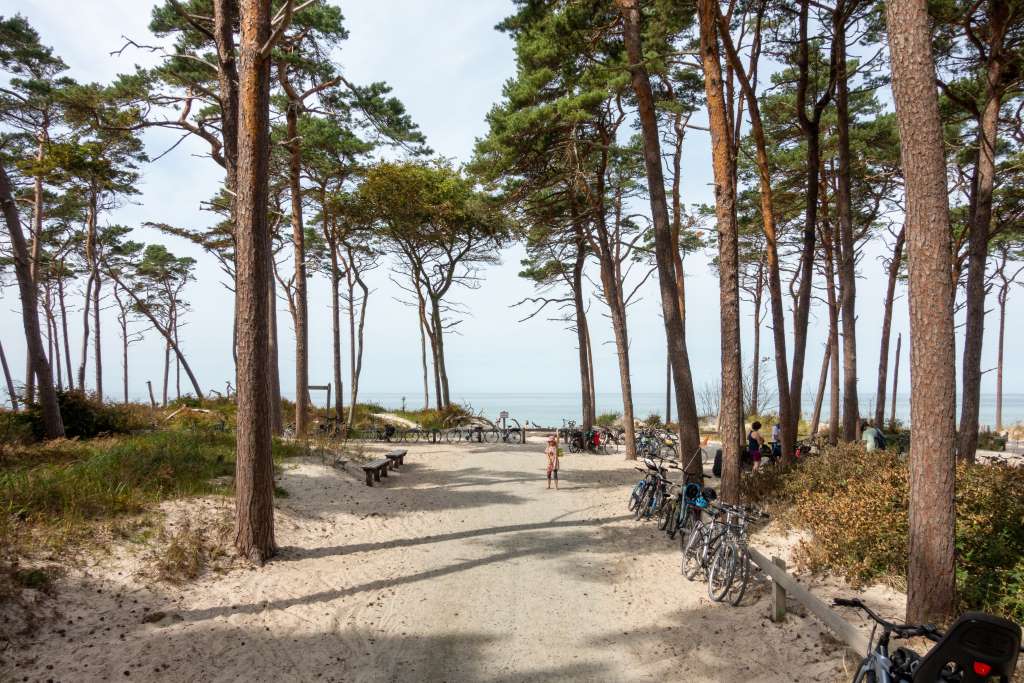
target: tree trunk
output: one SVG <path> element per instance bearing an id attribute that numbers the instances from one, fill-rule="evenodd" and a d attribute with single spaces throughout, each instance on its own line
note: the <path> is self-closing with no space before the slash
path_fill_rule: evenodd
<path id="1" fill-rule="evenodd" d="M 363 361 L 365 325 L 369 293 L 369 288 L 356 270 L 354 277 L 355 283 L 361 290 L 361 300 L 355 338 L 353 344 L 355 348 L 354 362 L 351 371 L 350 383 L 352 384 L 352 406 L 355 407 L 360 385 Z M 352 255 L 350 251 L 350 261 Z"/>
<path id="2" fill-rule="evenodd" d="M 601 235 L 599 241 L 599 264 L 603 291 L 610 310 L 620 375 L 620 386 L 622 395 L 625 450 L 625 459 L 636 460 L 634 410 L 632 394 L 629 353 L 629 342 L 625 306 L 621 289 L 621 279 L 613 261 L 614 255 L 607 239 L 606 228 L 601 227 L 605 234 Z M 600 216 L 596 222 L 602 226 L 605 220 Z M 599 197 L 603 194 L 603 189 L 596 192 Z"/>
<path id="3" fill-rule="evenodd" d="M 308 324 L 307 284 L 302 203 L 301 170 L 301 144 L 298 131 L 298 104 L 289 104 L 286 111 L 286 119 L 289 155 L 289 186 L 291 202 L 291 218 L 295 276 L 294 290 L 296 352 L 296 379 L 295 426 L 296 436 L 306 434 L 309 413 L 308 404 Z"/>
<path id="4" fill-rule="evenodd" d="M 331 270 L 330 274 L 331 290 L 332 347 L 332 359 L 335 401 L 335 419 L 340 424 L 343 419 L 343 397 L 341 353 L 340 293 L 339 289 L 340 275 L 338 263 L 338 244 L 332 237 L 328 242 L 330 256 Z"/>
<path id="5" fill-rule="evenodd" d="M 434 331 L 436 355 L 436 369 L 440 383 L 441 398 L 440 403 L 443 408 L 450 406 L 450 400 L 449 385 L 444 352 L 443 329 L 443 322 L 439 298 L 432 296 L 430 300 L 431 308 L 431 320 Z"/>
<path id="6" fill-rule="evenodd" d="M 636 0 L 615 0 L 623 18 L 625 44 L 627 49 L 632 86 L 636 96 L 643 141 L 643 153 L 648 184 L 655 239 L 655 252 L 664 323 L 675 383 L 681 453 L 689 466 L 686 475 L 688 479 L 701 479 L 703 475 L 700 462 L 690 462 L 689 455 L 698 449 L 700 441 L 697 414 L 683 322 L 673 264 L 671 231 L 661 161 L 660 141 L 652 89 L 647 71 L 644 66 L 640 10 Z"/>
<path id="7" fill-rule="evenodd" d="M 127 320 L 125 316 L 121 323 L 122 335 L 122 352 L 123 392 L 123 402 L 128 405 L 129 401 L 128 353 L 128 341 Z"/>
<path id="8" fill-rule="evenodd" d="M 898 385 L 902 337 L 901 333 L 898 334 L 894 364 L 894 369 L 892 395 L 892 402 L 890 412 L 890 424 L 893 429 L 896 423 L 896 401 Z"/>
<path id="9" fill-rule="evenodd" d="M 168 394 L 169 380 L 170 362 L 171 344 L 168 339 L 165 344 L 164 367 L 163 373 L 162 396 L 162 406 L 166 407 L 168 403 Z"/>
<path id="10" fill-rule="evenodd" d="M 831 78 L 825 93 L 815 102 L 811 116 L 807 115 L 806 102 L 810 82 L 808 26 L 809 0 L 802 0 L 800 4 L 798 57 L 799 77 L 797 92 L 797 110 L 798 120 L 806 143 L 806 195 L 799 282 L 794 313 L 794 345 L 790 384 L 791 418 L 789 437 L 794 447 L 802 406 L 803 380 L 815 260 L 819 181 L 818 176 L 821 159 L 820 142 L 820 121 L 831 95 L 834 78 Z M 837 49 L 833 49 L 831 57 L 831 73 L 836 74 Z"/>
<path id="11" fill-rule="evenodd" d="M 931 50 L 929 19 L 925 3 L 915 0 L 888 0 L 887 19 L 893 78 L 892 85 L 901 142 L 901 157 L 905 180 L 911 338 L 911 413 L 908 586 L 906 618 L 909 623 L 941 622 L 954 614 L 956 604 L 955 587 L 955 361 L 949 213 L 942 131 L 935 82 L 936 75 Z"/>
<path id="12" fill-rule="evenodd" d="M 236 214 L 236 306 L 239 321 L 238 330 L 236 500 L 235 546 L 240 555 L 260 565 L 275 553 L 273 501 L 274 488 L 268 381 L 268 292 L 270 237 L 268 213 L 270 62 L 261 50 L 271 36 L 270 0 L 239 0 L 241 35 L 239 55 L 239 115 Z"/>
<path id="13" fill-rule="evenodd" d="M 14 385 L 13 379 L 10 370 L 3 348 L 2 343 L 0 343 L 0 366 L 2 366 L 7 389 L 13 412 L 18 412 L 20 408 Z"/>
<path id="14" fill-rule="evenodd" d="M 589 343 L 589 330 L 583 296 L 583 274 L 586 256 L 585 242 L 581 225 L 577 220 L 575 224 L 576 240 L 576 259 L 574 264 L 571 283 L 576 324 L 580 376 L 581 384 L 582 429 L 591 430 L 596 419 L 596 406 L 594 406 L 591 368 L 592 364 Z"/>
<path id="15" fill-rule="evenodd" d="M 91 191 L 89 197 L 89 203 L 87 211 L 85 251 L 85 259 L 88 265 L 89 274 L 84 292 L 82 345 L 81 358 L 77 377 L 79 389 L 84 393 L 86 388 L 85 375 L 87 364 L 90 327 L 89 320 L 93 289 L 96 276 L 95 259 L 95 250 L 97 211 L 97 200 L 96 191 Z"/>
<path id="16" fill-rule="evenodd" d="M 846 65 L 846 16 L 841 2 L 834 13 L 833 32 L 837 57 L 837 82 L 836 105 L 838 152 L 838 188 L 836 200 L 840 238 L 838 268 L 842 330 L 843 360 L 843 415 L 842 419 L 843 439 L 848 442 L 858 439 L 859 408 L 857 388 L 857 360 L 855 299 L 856 293 L 855 250 L 852 219 L 851 187 L 848 88 L 848 75 Z"/>
<path id="17" fill-rule="evenodd" d="M 421 317 L 419 326 L 421 345 L 421 358 L 423 382 L 424 402 L 424 410 L 429 409 L 430 405 L 429 383 L 428 374 L 428 368 L 426 350 L 426 335 Z"/>
<path id="18" fill-rule="evenodd" d="M 1009 290 L 1009 282 L 1001 287 L 998 298 L 999 310 L 999 321 L 997 351 L 996 392 L 995 431 L 1000 434 L 1003 429 L 1002 417 L 1003 389 L 1004 345 L 1005 322 L 1006 316 L 1006 307 Z"/>
<path id="19" fill-rule="evenodd" d="M 102 371 L 101 338 L 100 316 L 101 310 L 100 306 L 102 278 L 97 266 L 94 280 L 93 299 L 93 304 L 92 308 L 93 316 L 94 338 L 95 393 L 99 401 L 103 402 Z"/>
<path id="20" fill-rule="evenodd" d="M 719 411 L 719 427 L 723 448 L 721 493 L 724 501 L 739 502 L 741 441 L 744 424 L 741 356 L 738 242 L 738 227 L 736 219 L 736 189 L 732 165 L 731 134 L 723 91 L 721 64 L 718 46 L 715 0 L 699 0 L 700 48 L 712 141 L 712 151 L 719 253 L 721 396 Z"/>
<path id="21" fill-rule="evenodd" d="M 888 281 L 884 309 L 882 325 L 874 422 L 874 426 L 880 429 L 884 422 L 886 399 L 888 360 L 892 315 L 896 286 L 901 265 L 903 248 L 905 239 L 905 225 L 897 235 L 892 257 L 888 270 Z"/>
<path id="22" fill-rule="evenodd" d="M 991 53 L 987 77 L 986 101 L 979 126 L 975 209 L 969 225 L 969 245 L 966 299 L 965 339 L 962 360 L 962 398 L 958 440 L 958 457 L 973 463 L 978 444 L 981 372 L 985 311 L 987 258 L 995 179 L 996 149 L 1002 92 L 997 84 L 1003 66 L 998 56 L 1001 52 L 1001 37 L 1004 31 L 1007 8 L 1004 3 L 992 2 L 994 9 L 990 29 L 997 37 L 989 49 Z"/>
<path id="23" fill-rule="evenodd" d="M 752 415 L 758 415 L 760 410 L 760 396 L 759 398 L 761 363 L 760 350 L 761 324 L 762 320 L 761 311 L 763 300 L 763 278 L 764 262 L 762 257 L 758 265 L 754 297 L 754 323 L 751 376 L 751 387 L 750 404 L 747 410 Z M 746 416 L 741 414 L 741 421 Z"/>
<path id="24" fill-rule="evenodd" d="M 773 195 L 765 135 L 761 120 L 758 100 L 728 32 L 729 28 L 715 5 L 720 36 L 744 92 L 756 150 L 756 162 L 759 177 L 760 205 L 766 244 L 766 264 L 768 272 L 769 301 L 771 309 L 779 408 L 779 418 L 782 457 L 785 462 L 792 458 L 795 437 L 794 428 L 796 420 L 791 413 L 792 403 L 790 395 L 784 306 L 778 255 Z"/>
<path id="25" fill-rule="evenodd" d="M 271 429 L 272 435 L 279 436 L 283 433 L 283 410 L 280 387 L 279 353 L 278 336 L 277 313 L 276 279 L 271 275 L 268 279 L 268 364 L 270 400 Z M 272 264 L 273 254 L 268 252 L 268 260 L 267 273 L 273 273 Z"/>
<path id="26" fill-rule="evenodd" d="M 827 380 L 831 355 L 831 344 L 826 344 L 819 380 L 814 409 L 811 422 L 810 431 L 811 437 L 816 436 L 819 428 L 821 412 Z"/>
<path id="27" fill-rule="evenodd" d="M 65 368 L 67 378 L 68 390 L 74 390 L 74 383 L 72 375 L 72 365 L 68 329 L 66 304 L 64 290 L 64 276 L 57 277 L 58 296 L 58 300 L 61 313 L 61 321 Z M 61 266 L 63 272 L 63 260 Z"/>
<path id="28" fill-rule="evenodd" d="M 21 302 L 23 322 L 30 365 L 38 382 L 39 401 L 42 411 L 44 434 L 49 438 L 64 437 L 64 428 L 53 383 L 50 367 L 45 355 L 40 334 L 36 286 L 32 279 L 30 258 L 21 225 L 11 183 L 5 168 L 0 164 L 0 203 L 10 236 L 11 246 Z"/>
<path id="29" fill-rule="evenodd" d="M 672 412 L 671 413 L 672 395 L 672 376 L 671 359 L 666 355 L 666 383 L 665 406 L 665 421 L 666 427 L 670 424 Z"/>

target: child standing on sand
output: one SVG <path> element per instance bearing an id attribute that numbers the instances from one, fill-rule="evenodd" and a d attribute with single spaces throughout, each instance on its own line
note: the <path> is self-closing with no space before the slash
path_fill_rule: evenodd
<path id="1" fill-rule="evenodd" d="M 547 488 L 551 489 L 551 482 L 553 477 L 556 491 L 558 488 L 559 452 L 557 444 L 557 437 L 553 434 L 548 437 L 545 453 L 547 460 Z"/>

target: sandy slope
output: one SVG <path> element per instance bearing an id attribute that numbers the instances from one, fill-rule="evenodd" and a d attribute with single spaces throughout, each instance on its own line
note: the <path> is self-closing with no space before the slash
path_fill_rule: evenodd
<path id="1" fill-rule="evenodd" d="M 278 534 L 282 555 L 262 570 L 239 568 L 178 589 L 139 577 L 139 549 L 123 548 L 86 568 L 73 570 L 60 584 L 63 616 L 21 651 L 3 653 L 0 680 L 27 680 L 308 681 L 627 681 L 640 680 L 739 681 L 845 680 L 842 650 L 815 620 L 794 615 L 783 626 L 769 623 L 763 585 L 739 609 L 709 603 L 703 584 L 689 584 L 679 574 L 679 545 L 667 541 L 650 523 L 638 524 L 624 513 L 628 487 L 636 472 L 618 456 L 570 456 L 563 460 L 563 489 L 545 490 L 540 445 L 486 447 L 412 446 L 404 468 L 373 489 L 364 486 L 360 471 L 341 472 L 316 460 L 290 466 L 281 483 L 291 496 L 279 502 Z M 194 519 L 211 513 L 212 501 L 191 501 Z"/>

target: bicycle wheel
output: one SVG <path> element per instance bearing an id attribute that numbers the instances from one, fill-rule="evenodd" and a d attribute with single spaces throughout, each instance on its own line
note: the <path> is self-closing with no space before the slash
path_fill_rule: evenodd
<path id="1" fill-rule="evenodd" d="M 487 430 L 483 430 L 482 435 L 482 440 L 487 443 L 496 443 L 500 440 L 501 436 L 497 429 L 489 429 Z"/>
<path id="2" fill-rule="evenodd" d="M 861 664 L 853 683 L 877 683 L 877 679 L 875 673 L 872 669 L 873 665 L 873 660 L 869 658 L 866 658 Z"/>
<path id="3" fill-rule="evenodd" d="M 736 574 L 739 552 L 735 542 L 729 540 L 720 544 L 708 571 L 708 597 L 717 603 L 723 601 L 729 592 Z"/>
<path id="4" fill-rule="evenodd" d="M 643 516 L 646 514 L 646 509 L 648 508 L 650 499 L 652 494 L 652 486 L 648 484 L 644 488 L 640 496 L 640 499 L 638 504 L 634 511 L 635 519 L 639 520 Z"/>
<path id="5" fill-rule="evenodd" d="M 693 528 L 698 522 L 699 518 L 692 505 L 682 503 L 682 509 L 679 515 L 679 520 L 676 529 L 680 539 L 680 548 L 684 551 L 689 535 Z"/>
<path id="6" fill-rule="evenodd" d="M 632 512 L 636 510 L 640 503 L 641 498 L 645 488 L 646 483 L 645 480 L 641 480 L 634 487 L 630 495 L 628 507 L 629 511 Z"/>
<path id="7" fill-rule="evenodd" d="M 448 429 L 445 433 L 445 441 L 450 444 L 456 442 L 461 441 L 461 431 L 457 428 L 452 429 Z"/>
<path id="8" fill-rule="evenodd" d="M 751 573 L 751 561 L 747 549 L 743 548 L 740 554 L 736 573 L 730 593 L 731 593 L 730 604 L 733 606 L 738 606 L 742 600 L 749 582 Z"/>
<path id="9" fill-rule="evenodd" d="M 661 486 L 657 486 L 651 497 L 646 517 L 649 519 L 658 515 L 663 507 L 665 500 L 665 494 L 664 490 Z"/>
<path id="10" fill-rule="evenodd" d="M 676 515 L 676 498 L 671 498 L 663 505 L 659 515 L 659 529 L 669 534 L 674 533 L 674 519 Z"/>
<path id="11" fill-rule="evenodd" d="M 703 524 L 698 524 L 691 532 L 682 553 L 682 564 L 681 571 L 685 578 L 692 581 L 702 570 L 702 556 L 703 554 L 708 532 Z"/>
<path id="12" fill-rule="evenodd" d="M 412 443 L 418 442 L 422 437 L 422 433 L 420 429 L 413 429 L 407 431 L 406 435 L 409 442 Z"/>

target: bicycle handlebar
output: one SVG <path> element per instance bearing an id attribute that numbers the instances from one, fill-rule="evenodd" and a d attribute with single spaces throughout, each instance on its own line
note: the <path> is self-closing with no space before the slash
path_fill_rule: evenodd
<path id="1" fill-rule="evenodd" d="M 887 630 L 902 638 L 922 636 L 936 642 L 941 639 L 943 633 L 931 624 L 916 625 L 906 624 L 899 624 L 886 620 L 857 598 L 833 598 L 833 606 L 857 608 L 864 612 L 867 616 Z"/>

